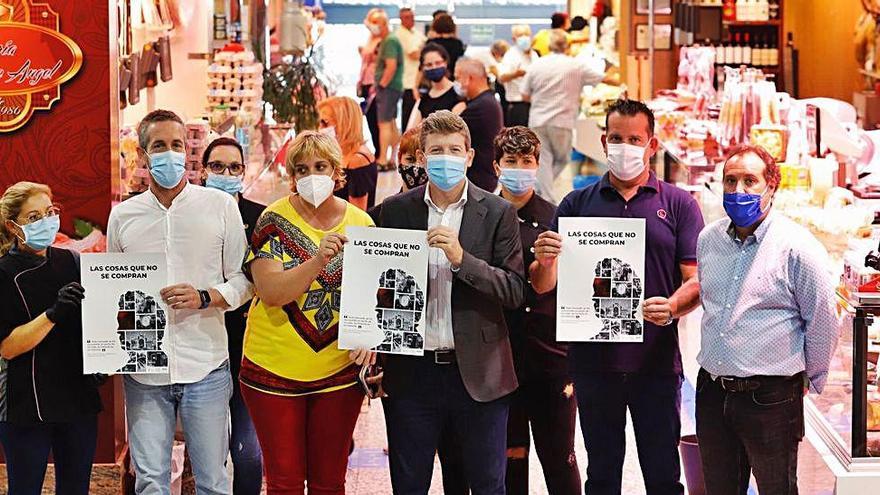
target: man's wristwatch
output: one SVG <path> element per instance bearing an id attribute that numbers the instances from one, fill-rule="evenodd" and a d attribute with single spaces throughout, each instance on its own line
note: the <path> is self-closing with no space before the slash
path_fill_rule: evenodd
<path id="1" fill-rule="evenodd" d="M 212 301 L 210 294 L 207 290 L 198 290 L 201 302 L 199 309 L 203 310 L 208 308 Z"/>

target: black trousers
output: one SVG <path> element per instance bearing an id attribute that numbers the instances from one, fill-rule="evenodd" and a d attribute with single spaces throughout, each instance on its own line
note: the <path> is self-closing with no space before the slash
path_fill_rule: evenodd
<path id="1" fill-rule="evenodd" d="M 512 395 L 507 427 L 507 456 L 506 495 L 529 494 L 529 452 L 530 444 L 529 425 L 534 436 L 536 449 L 550 495 L 578 495 L 581 491 L 581 480 L 574 450 L 574 440 L 577 406 L 570 380 L 553 377 L 523 381 L 519 389 Z M 463 463 L 452 435 L 445 431 L 441 436 L 439 452 L 442 467 L 444 494 L 449 495 L 468 495 L 469 489 Z"/>
<path id="2" fill-rule="evenodd" d="M 377 106 L 374 98 L 371 103 L 367 108 L 365 113 L 371 137 L 371 141 L 376 152 L 378 152 L 380 144 L 379 143 L 379 130 L 377 114 Z M 372 85 L 362 85 L 360 89 L 360 95 L 368 101 L 372 89 Z"/>
<path id="3" fill-rule="evenodd" d="M 512 102 L 508 104 L 505 122 L 505 126 L 509 127 L 516 126 L 528 126 L 529 115 L 530 111 L 530 103 L 526 102 Z"/>
<path id="4" fill-rule="evenodd" d="M 663 375 L 605 372 L 574 372 L 572 376 L 574 380 L 582 431 L 588 456 L 587 475 L 584 492 L 588 495 L 621 495 L 622 475 L 626 446 L 626 413 L 628 409 L 632 418 L 638 455 L 647 495 L 682 495 L 685 489 L 681 483 L 680 459 L 678 449 L 681 425 L 680 412 L 682 376 L 673 374 Z"/>
<path id="5" fill-rule="evenodd" d="M 474 495 L 504 495 L 506 429 L 510 397 L 504 397 L 491 402 L 480 403 L 470 397 L 464 385 L 457 364 L 437 365 L 427 356 L 418 360 L 412 371 L 419 389 L 402 392 L 389 392 L 389 397 L 383 399 L 388 439 L 391 481 L 394 495 L 422 495 L 429 492 L 433 471 L 435 455 L 444 436 L 450 439 L 454 455 L 461 459 L 463 478 L 469 480 Z"/>
<path id="6" fill-rule="evenodd" d="M 748 492 L 750 473 L 754 474 L 760 494 L 797 495 L 797 461 L 799 444 L 804 435 L 803 398 L 804 389 L 803 374 L 787 377 L 753 377 L 761 383 L 759 388 L 751 392 L 729 392 L 724 390 L 718 380 L 713 380 L 707 371 L 700 369 L 697 383 L 696 412 L 697 431 L 707 495 L 742 495 Z"/>
<path id="7" fill-rule="evenodd" d="M 415 106 L 416 101 L 413 95 L 413 89 L 404 89 L 402 100 L 402 110 L 401 133 L 405 132 L 412 112 Z"/>

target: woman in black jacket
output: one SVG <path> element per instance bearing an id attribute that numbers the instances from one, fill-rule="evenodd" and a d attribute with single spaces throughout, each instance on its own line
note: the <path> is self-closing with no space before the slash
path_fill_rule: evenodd
<path id="1" fill-rule="evenodd" d="M 97 416 L 102 408 L 95 376 L 83 375 L 81 302 L 85 294 L 80 282 L 79 258 L 76 252 L 49 247 L 59 229 L 59 210 L 52 204 L 50 188 L 41 184 L 20 182 L 7 189 L 0 200 L 0 344 L 0 439 L 7 463 L 8 491 L 11 495 L 40 494 L 50 451 L 54 458 L 56 478 L 55 493 L 67 495 L 88 494 L 97 434 Z"/>

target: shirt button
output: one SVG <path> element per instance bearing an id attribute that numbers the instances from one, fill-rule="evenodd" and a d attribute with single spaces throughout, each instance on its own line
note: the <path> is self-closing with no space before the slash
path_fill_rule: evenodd
<path id="1" fill-rule="evenodd" d="M 530 307 L 526 307 L 525 310 L 527 313 L 531 312 L 531 308 Z"/>
<path id="2" fill-rule="evenodd" d="M 739 279 L 739 277 L 738 276 L 734 276 L 734 279 L 735 281 Z"/>
<path id="3" fill-rule="evenodd" d="M 731 307 L 730 303 L 729 305 L 728 303 L 726 306 L 727 309 L 730 309 Z"/>
<path id="4" fill-rule="evenodd" d="M 724 332 L 720 333 L 720 337 L 724 337 L 726 335 L 723 333 Z"/>
<path id="5" fill-rule="evenodd" d="M 538 222 L 532 222 L 532 226 L 536 228 L 538 227 Z"/>
<path id="6" fill-rule="evenodd" d="M 530 251 L 533 255 L 535 253 L 535 249 L 536 248 L 532 247 L 531 246 Z"/>
<path id="7" fill-rule="evenodd" d="M 717 361 L 717 364 L 720 365 L 723 363 L 721 361 Z"/>

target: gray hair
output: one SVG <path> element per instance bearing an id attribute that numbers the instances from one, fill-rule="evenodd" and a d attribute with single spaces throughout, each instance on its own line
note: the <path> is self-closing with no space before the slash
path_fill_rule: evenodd
<path id="1" fill-rule="evenodd" d="M 484 64 L 476 59 L 470 58 L 462 58 L 457 61 L 456 68 L 460 67 L 462 72 L 479 79 L 487 79 L 488 75 Z"/>
<path id="2" fill-rule="evenodd" d="M 555 29 L 551 31 L 549 38 L 549 50 L 554 53 L 565 53 L 569 45 L 568 40 L 567 33 L 563 30 L 559 29 Z"/>

